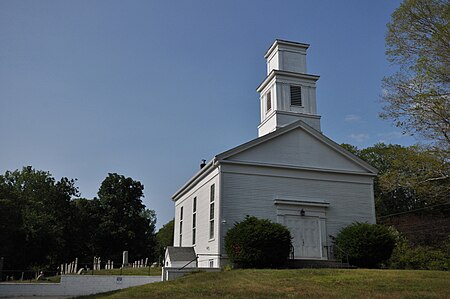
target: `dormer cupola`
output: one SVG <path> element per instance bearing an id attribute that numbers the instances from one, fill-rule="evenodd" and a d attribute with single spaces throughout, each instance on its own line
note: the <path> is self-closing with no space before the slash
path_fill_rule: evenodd
<path id="1" fill-rule="evenodd" d="M 307 74 L 306 61 L 306 51 L 310 45 L 306 44 L 281 40 L 276 40 L 269 49 L 264 56 L 267 61 L 267 76 L 257 89 L 260 94 L 261 124 L 258 127 L 258 136 L 262 136 L 275 130 L 298 120 L 301 120 L 320 132 L 320 117 L 317 113 L 316 102 L 316 82 L 319 78 L 319 76 Z"/>

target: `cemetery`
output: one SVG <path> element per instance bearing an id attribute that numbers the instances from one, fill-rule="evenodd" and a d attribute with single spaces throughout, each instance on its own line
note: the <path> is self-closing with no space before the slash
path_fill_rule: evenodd
<path id="1" fill-rule="evenodd" d="M 116 263 L 115 269 L 113 260 L 102 261 L 101 257 L 94 257 L 93 261 L 89 264 L 79 262 L 78 258 L 68 263 L 61 264 L 57 271 L 50 272 L 38 271 L 33 273 L 23 271 L 19 273 L 4 271 L 0 268 L 0 273 L 6 281 L 0 282 L 0 298 L 4 297 L 19 296 L 82 296 L 105 292 L 161 281 L 161 270 L 153 265 L 149 264 L 149 258 L 133 261 L 128 261 L 128 251 L 123 251 L 123 257 L 121 263 Z"/>

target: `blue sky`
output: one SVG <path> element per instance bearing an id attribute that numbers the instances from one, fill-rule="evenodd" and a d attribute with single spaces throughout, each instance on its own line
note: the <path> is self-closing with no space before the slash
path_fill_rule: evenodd
<path id="1" fill-rule="evenodd" d="M 380 111 L 381 79 L 394 71 L 385 58 L 384 36 L 390 15 L 399 5 L 399 1 L 384 0 L 300 1 L 40 1 L 1 0 L 0 7 L 0 173 L 30 165 L 37 169 L 49 171 L 58 179 L 63 176 L 78 179 L 77 185 L 83 197 L 92 198 L 109 172 L 116 172 L 140 181 L 145 185 L 144 203 L 158 214 L 158 228 L 173 217 L 172 194 L 197 171 L 201 159 L 210 159 L 216 154 L 255 138 L 259 121 L 259 97 L 255 89 L 266 76 L 264 53 L 276 38 L 311 44 L 307 57 L 308 73 L 322 76 L 317 84 L 318 111 L 322 118 L 323 133 L 338 143 L 347 142 L 363 148 L 380 141 L 409 145 L 415 142 L 411 137 L 402 136 L 401 131 L 377 116 Z"/>

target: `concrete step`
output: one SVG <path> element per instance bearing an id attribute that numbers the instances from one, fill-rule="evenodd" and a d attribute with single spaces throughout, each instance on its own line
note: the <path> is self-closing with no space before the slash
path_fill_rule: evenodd
<path id="1" fill-rule="evenodd" d="M 295 259 L 293 260 L 289 260 L 288 265 L 289 268 L 348 268 L 356 268 L 356 267 L 349 265 L 350 264 L 334 260 L 303 260 Z"/>

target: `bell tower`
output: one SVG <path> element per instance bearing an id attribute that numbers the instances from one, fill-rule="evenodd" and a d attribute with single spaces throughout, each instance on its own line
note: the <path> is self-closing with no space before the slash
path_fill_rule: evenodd
<path id="1" fill-rule="evenodd" d="M 261 123 L 258 127 L 258 136 L 260 137 L 298 120 L 302 120 L 310 126 L 319 131 L 320 131 L 320 117 L 317 113 L 316 100 L 316 82 L 319 78 L 319 76 L 307 74 L 306 63 L 306 51 L 310 45 L 306 44 L 276 39 L 264 56 L 267 62 L 267 76 L 257 89 L 260 94 Z"/>

